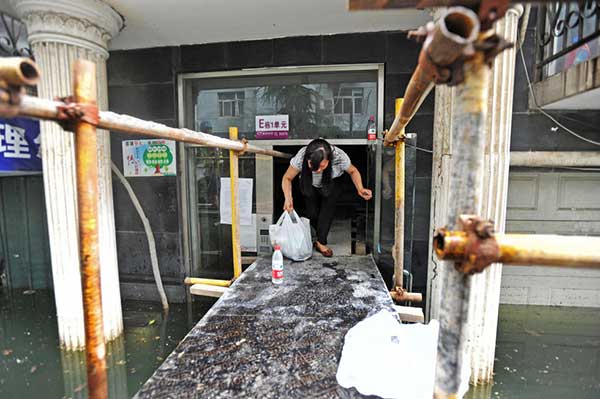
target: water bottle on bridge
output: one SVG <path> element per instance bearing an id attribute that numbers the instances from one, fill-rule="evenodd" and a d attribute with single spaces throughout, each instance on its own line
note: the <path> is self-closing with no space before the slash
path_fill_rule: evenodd
<path id="1" fill-rule="evenodd" d="M 281 249 L 279 245 L 275 245 L 275 249 L 272 256 L 272 280 L 273 284 L 282 284 L 283 280 L 283 256 L 281 252 Z"/>

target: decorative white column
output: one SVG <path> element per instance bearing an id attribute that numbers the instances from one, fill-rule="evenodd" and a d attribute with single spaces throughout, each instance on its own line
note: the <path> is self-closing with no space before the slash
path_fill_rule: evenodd
<path id="1" fill-rule="evenodd" d="M 430 232 L 428 268 L 428 276 L 426 314 L 427 319 L 439 319 L 441 288 L 441 262 L 437 258 L 433 250 L 433 243 L 432 238 L 435 229 L 446 225 L 448 218 L 448 200 L 451 171 L 450 166 L 450 161 L 452 154 L 452 139 L 451 132 L 454 89 L 447 86 L 436 86 L 435 91 L 432 168 L 432 181 L 430 211 Z"/>
<path id="2" fill-rule="evenodd" d="M 106 66 L 108 40 L 117 34 L 123 26 L 123 18 L 105 2 L 98 0 L 11 0 L 13 7 L 27 26 L 30 45 L 41 72 L 41 80 L 38 86 L 39 97 L 50 98 L 72 94 L 71 73 L 72 64 L 75 59 L 82 58 L 95 62 L 97 69 L 98 105 L 100 109 L 106 109 L 108 104 Z M 42 121 L 42 159 L 54 288 L 61 345 L 68 349 L 84 348 L 85 343 L 79 257 L 74 145 L 73 133 L 63 131 L 56 123 Z M 105 336 L 108 341 L 122 333 L 122 318 L 116 248 L 111 173 L 110 141 L 108 132 L 98 129 L 99 195 L 99 236 L 103 314 Z"/>
<path id="3" fill-rule="evenodd" d="M 514 85 L 514 77 L 516 50 L 513 48 L 505 51 L 496 57 L 491 73 L 487 119 L 485 156 L 484 195 L 482 202 L 481 217 L 494 220 L 496 232 L 504 232 L 506 211 Z M 493 264 L 485 272 L 472 276 L 469 318 L 469 357 L 471 364 L 471 384 L 484 384 L 492 381 L 500 291 L 501 264 Z M 451 173 L 449 160 L 452 156 L 451 121 L 453 92 L 452 88 L 437 86 L 436 91 L 434 125 L 431 209 L 430 222 L 431 238 L 436 228 L 444 226 L 447 221 L 448 195 Z M 429 319 L 439 318 L 441 284 L 439 280 L 441 263 L 437 259 L 432 249 L 432 243 L 430 238 L 428 274 L 428 294 L 427 309 Z M 503 19 L 495 24 L 495 32 L 514 44 L 517 40 L 518 22 L 523 10 L 521 4 L 510 8 Z"/>
<path id="4" fill-rule="evenodd" d="M 516 49 L 514 47 L 499 54 L 494 61 L 490 83 L 487 119 L 485 159 L 484 196 L 482 202 L 481 217 L 494 221 L 496 232 L 505 232 L 505 226 L 510 158 L 510 149 L 514 88 Z M 502 264 L 493 264 L 480 274 L 474 275 L 472 280 L 469 319 L 469 343 L 471 367 L 471 383 L 475 385 L 491 383 L 493 376 L 493 372 L 502 270 Z M 519 19 L 523 13 L 523 6 L 517 4 L 508 9 L 504 18 L 495 24 L 495 32 L 509 42 L 516 43 L 519 26 Z"/>

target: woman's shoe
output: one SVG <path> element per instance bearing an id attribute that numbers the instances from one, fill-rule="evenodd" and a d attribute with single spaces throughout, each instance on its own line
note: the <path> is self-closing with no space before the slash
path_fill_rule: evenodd
<path id="1" fill-rule="evenodd" d="M 314 248 L 319 252 L 325 257 L 332 257 L 333 255 L 333 251 L 329 248 L 317 242 L 314 243 Z M 321 250 L 320 246 L 324 246 L 326 248 L 325 250 Z"/>

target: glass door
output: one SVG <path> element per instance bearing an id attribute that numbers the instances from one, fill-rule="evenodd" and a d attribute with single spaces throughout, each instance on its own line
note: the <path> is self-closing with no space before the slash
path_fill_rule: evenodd
<path id="1" fill-rule="evenodd" d="M 362 151 L 358 158 L 362 159 L 364 184 L 376 193 L 376 164 L 380 146 L 367 145 L 367 124 L 371 115 L 382 127 L 383 83 L 383 66 L 374 64 L 362 65 L 307 67 L 292 67 L 242 71 L 179 75 L 180 124 L 185 127 L 227 138 L 229 126 L 238 126 L 240 136 L 266 148 L 293 147 L 304 145 L 312 139 L 320 137 L 339 143 L 360 144 L 355 150 Z M 228 152 L 186 145 L 187 186 L 188 232 L 187 237 L 190 271 L 195 276 L 226 278 L 231 272 L 231 226 L 220 224 L 219 194 L 221 178 L 229 175 Z M 247 153 L 240 161 L 240 177 L 255 179 L 252 211 L 256 218 L 256 247 L 261 248 L 261 233 L 281 210 L 274 205 L 274 190 L 280 190 L 280 182 L 274 179 L 276 161 Z M 261 140 L 256 134 L 258 116 L 285 115 L 289 122 L 285 136 L 278 140 Z M 372 243 L 379 224 L 374 212 L 379 206 L 376 197 L 365 206 L 366 221 L 360 226 L 352 226 L 353 230 L 364 228 L 365 249 L 374 247 Z"/>

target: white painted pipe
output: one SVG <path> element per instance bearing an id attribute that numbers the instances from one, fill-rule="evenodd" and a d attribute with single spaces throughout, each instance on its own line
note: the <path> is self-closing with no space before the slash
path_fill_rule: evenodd
<path id="1" fill-rule="evenodd" d="M 600 152 L 598 151 L 512 151 L 510 154 L 510 166 L 531 167 L 600 167 Z"/>
<path id="2" fill-rule="evenodd" d="M 168 313 L 169 307 L 167 298 L 161 278 L 154 236 L 148 219 L 133 189 L 125 177 L 116 166 L 115 164 L 111 162 L 111 168 L 114 173 L 127 191 L 134 206 L 143 224 L 148 243 L 152 269 L 161 303 L 164 311 Z"/>

